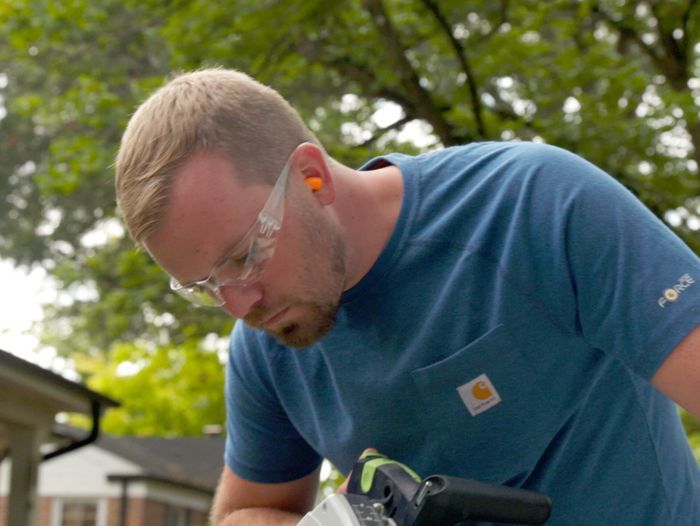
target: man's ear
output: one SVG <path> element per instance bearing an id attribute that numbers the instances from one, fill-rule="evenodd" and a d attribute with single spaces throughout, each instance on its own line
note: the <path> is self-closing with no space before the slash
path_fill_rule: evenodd
<path id="1" fill-rule="evenodd" d="M 294 173 L 303 178 L 304 182 L 317 200 L 324 206 L 333 202 L 335 198 L 335 194 L 333 182 L 333 176 L 331 171 L 329 159 L 324 151 L 320 146 L 310 143 L 303 143 L 295 149 L 293 163 L 295 168 Z"/>

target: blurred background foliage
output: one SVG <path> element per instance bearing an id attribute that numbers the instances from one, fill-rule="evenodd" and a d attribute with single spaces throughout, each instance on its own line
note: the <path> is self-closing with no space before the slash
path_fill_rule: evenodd
<path id="1" fill-rule="evenodd" d="M 121 133 L 134 107 L 174 72 L 210 66 L 237 67 L 275 88 L 292 101 L 335 158 L 353 166 L 387 150 L 415 151 L 481 140 L 522 140 L 550 142 L 578 153 L 616 177 L 683 237 L 696 252 L 700 249 L 700 3 L 696 0 L 518 0 L 306 0 L 302 2 L 266 0 L 1 0 L 0 13 L 0 189 L 5 213 L 0 216 L 0 254 L 20 265 L 45 267 L 61 292 L 56 302 L 45 307 L 43 343 L 71 361 L 90 386 L 123 402 L 123 408 L 108 413 L 104 428 L 116 434 L 199 434 L 205 424 L 223 423 L 222 370 L 226 336 L 234 322 L 217 311 L 194 309 L 168 292 L 166 276 L 125 236 L 114 207 L 112 166 Z M 700 423 L 683 415 L 693 444 L 700 450 Z"/>

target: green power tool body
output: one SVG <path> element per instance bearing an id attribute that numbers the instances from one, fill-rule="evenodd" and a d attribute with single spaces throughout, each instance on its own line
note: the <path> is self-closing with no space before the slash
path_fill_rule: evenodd
<path id="1" fill-rule="evenodd" d="M 377 453 L 365 453 L 356 463 L 349 480 L 347 494 L 335 494 L 328 497 L 302 519 L 298 526 L 449 526 L 468 521 L 483 521 L 514 524 L 539 525 L 546 523 L 551 511 L 551 501 L 547 496 L 531 491 L 484 483 L 474 480 L 438 475 L 434 475 L 422 479 L 406 466 Z"/>

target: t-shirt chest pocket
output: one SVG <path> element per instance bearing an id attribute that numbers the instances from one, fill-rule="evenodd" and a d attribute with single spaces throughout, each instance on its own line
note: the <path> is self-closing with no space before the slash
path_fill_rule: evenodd
<path id="1" fill-rule="evenodd" d="M 417 390 L 422 408 L 422 425 L 430 436 L 427 443 L 435 449 L 436 460 L 446 466 L 466 466 L 467 472 L 454 474 L 503 483 L 519 478 L 531 470 L 541 453 L 547 430 L 539 429 L 536 422 L 538 409 L 537 400 L 544 396 L 536 373 L 504 325 L 499 325 L 471 343 L 437 362 L 414 370 L 410 373 Z M 465 458 L 474 460 L 465 462 Z"/>

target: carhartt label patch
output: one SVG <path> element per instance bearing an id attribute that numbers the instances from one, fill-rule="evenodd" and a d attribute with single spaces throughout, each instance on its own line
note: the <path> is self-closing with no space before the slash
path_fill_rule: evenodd
<path id="1" fill-rule="evenodd" d="M 475 416 L 488 410 L 501 402 L 501 398 L 490 380 L 486 374 L 482 374 L 469 382 L 457 388 L 459 395 L 472 416 Z"/>

